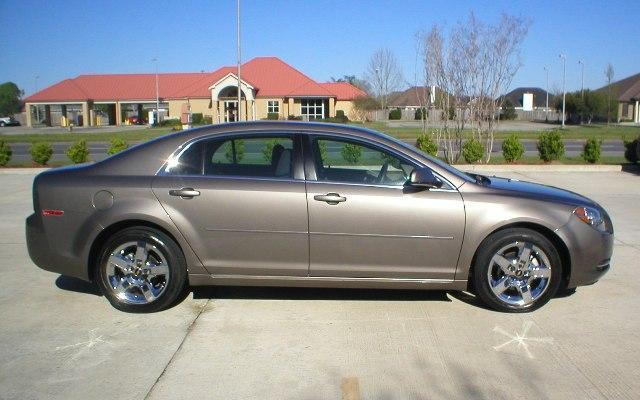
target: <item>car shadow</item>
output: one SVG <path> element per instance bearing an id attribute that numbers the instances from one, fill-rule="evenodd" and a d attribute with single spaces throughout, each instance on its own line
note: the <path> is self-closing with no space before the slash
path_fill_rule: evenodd
<path id="1" fill-rule="evenodd" d="M 193 299 L 257 299 L 280 300 L 351 300 L 374 301 L 451 301 L 447 295 L 448 291 L 426 290 L 370 289 L 315 288 L 281 287 L 222 286 L 212 286 L 208 287 L 192 287 Z"/>
<path id="2" fill-rule="evenodd" d="M 100 290 L 95 282 L 89 282 L 76 278 L 61 275 L 56 279 L 55 284 L 58 288 L 63 290 L 81 293 L 90 294 L 98 296 L 103 296 Z"/>
<path id="3" fill-rule="evenodd" d="M 640 165 L 636 164 L 626 163 L 627 164 L 622 164 L 622 171 L 628 173 L 634 174 L 636 175 L 640 175 Z"/>

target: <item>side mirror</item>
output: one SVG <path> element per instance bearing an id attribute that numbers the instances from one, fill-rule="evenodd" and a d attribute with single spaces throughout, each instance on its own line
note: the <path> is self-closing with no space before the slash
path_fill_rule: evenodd
<path id="1" fill-rule="evenodd" d="M 415 169 L 411 172 L 410 177 L 409 184 L 414 187 L 433 188 L 438 188 L 442 187 L 443 183 L 440 179 L 437 178 L 429 168 L 424 167 Z"/>

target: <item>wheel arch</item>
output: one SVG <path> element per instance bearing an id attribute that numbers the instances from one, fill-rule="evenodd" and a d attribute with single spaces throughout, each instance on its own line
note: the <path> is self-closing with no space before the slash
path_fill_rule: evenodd
<path id="1" fill-rule="evenodd" d="M 507 229 L 518 228 L 522 228 L 529 229 L 541 234 L 551 242 L 557 250 L 561 260 L 562 268 L 562 277 L 561 288 L 567 286 L 571 273 L 571 257 L 567 246 L 564 242 L 554 231 L 543 225 L 532 222 L 519 221 L 501 226 L 488 233 L 482 240 L 477 247 L 472 258 L 467 280 L 470 288 L 473 281 L 473 272 L 475 265 L 477 256 L 483 244 L 487 238 L 496 233 Z"/>
<path id="2" fill-rule="evenodd" d="M 88 271 L 88 279 L 93 282 L 95 278 L 97 263 L 97 259 L 99 254 L 107 240 L 115 233 L 128 228 L 137 227 L 145 227 L 158 230 L 165 234 L 175 242 L 186 257 L 185 250 L 178 239 L 167 229 L 160 225 L 150 221 L 139 219 L 128 219 L 126 220 L 118 221 L 108 226 L 99 233 L 93 241 L 90 248 L 87 261 Z"/>

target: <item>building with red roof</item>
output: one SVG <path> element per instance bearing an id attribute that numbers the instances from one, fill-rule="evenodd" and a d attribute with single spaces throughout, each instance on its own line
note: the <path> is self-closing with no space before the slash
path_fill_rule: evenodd
<path id="1" fill-rule="evenodd" d="M 25 99 L 27 125 L 64 125 L 71 123 L 84 126 L 103 125 L 116 125 L 147 122 L 157 105 L 163 118 L 181 118 L 186 109 L 190 114 L 199 113 L 217 123 L 270 118 L 286 119 L 292 116 L 304 119 L 316 119 L 334 117 L 340 109 L 348 116 L 353 116 L 353 100 L 366 95 L 363 91 L 346 82 L 319 83 L 276 57 L 257 57 L 241 65 L 241 103 L 238 108 L 238 83 L 236 67 L 222 67 L 212 72 L 144 74 L 109 74 L 81 75 L 75 78 L 64 80 L 42 90 Z"/>

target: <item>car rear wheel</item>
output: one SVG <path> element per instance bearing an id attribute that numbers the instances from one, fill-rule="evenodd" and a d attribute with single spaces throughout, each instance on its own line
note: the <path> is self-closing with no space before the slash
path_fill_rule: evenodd
<path id="1" fill-rule="evenodd" d="M 526 312 L 534 310 L 542 306 L 554 296 L 560 285 L 562 274 L 562 267 L 559 255 L 553 244 L 543 235 L 533 230 L 521 228 L 513 228 L 497 232 L 489 236 L 482 243 L 474 265 L 474 284 L 477 294 L 484 303 L 495 310 L 510 312 Z"/>
<path id="2" fill-rule="evenodd" d="M 122 311 L 131 312 L 153 312 L 162 310 L 172 305 L 179 297 L 187 283 L 187 275 L 186 264 L 183 253 L 175 241 L 159 230 L 146 227 L 131 227 L 118 232 L 111 237 L 103 247 L 98 264 L 98 283 L 104 295 L 114 307 Z"/>

